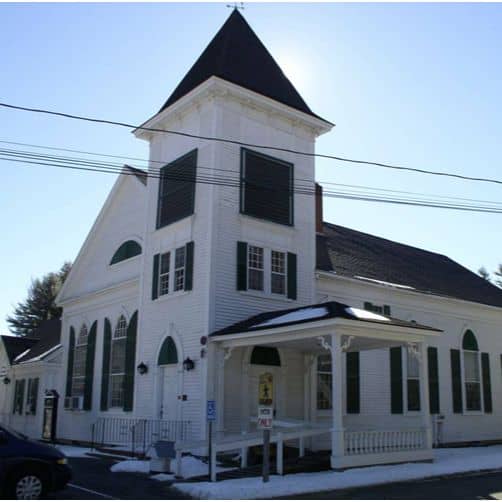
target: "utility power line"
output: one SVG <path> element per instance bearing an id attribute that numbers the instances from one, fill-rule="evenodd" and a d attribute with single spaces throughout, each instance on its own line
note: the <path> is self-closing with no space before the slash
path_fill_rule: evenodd
<path id="1" fill-rule="evenodd" d="M 498 214 L 502 213 L 502 203 L 491 202 L 487 205 L 461 203 L 413 197 L 392 196 L 385 194 L 374 194 L 362 191 L 331 189 L 323 192 L 325 197 L 372 202 L 388 203 L 411 206 L 437 208 Z M 80 158 L 49 155 L 28 152 L 0 149 L 0 160 L 21 163 L 28 165 L 38 165 L 101 173 L 112 174 L 137 175 L 132 172 L 123 170 L 123 166 Z M 171 175 L 167 172 L 163 174 L 157 173 L 143 173 L 146 178 L 167 178 L 177 181 L 220 186 L 240 189 L 241 177 L 233 177 L 213 176 L 197 173 L 196 177 L 183 175 Z M 255 190 L 283 192 L 288 190 L 267 187 L 246 182 L 247 187 Z M 296 194 L 308 196 L 315 196 L 315 189 L 301 186 L 293 189 Z"/>
<path id="2" fill-rule="evenodd" d="M 168 165 L 173 160 L 158 160 L 114 154 L 109 154 L 101 152 L 93 152 L 84 150 L 80 150 L 37 144 L 0 140 L 0 144 L 14 145 L 40 149 L 82 154 L 100 157 L 127 160 L 132 160 L 136 162 L 142 162 L 144 165 L 140 167 L 150 173 L 159 174 L 162 169 L 150 166 L 148 165 L 152 163 L 164 166 Z M 310 186 L 317 182 L 324 187 L 331 186 L 347 188 L 368 190 L 378 192 L 385 192 L 393 194 L 403 194 L 416 196 L 435 197 L 441 199 L 459 201 L 478 202 L 494 204 L 500 204 L 500 201 L 495 201 L 483 199 L 476 199 L 436 194 L 430 194 L 403 190 L 399 190 L 361 185 L 344 184 L 320 180 L 313 181 L 312 179 L 300 178 L 295 177 L 295 181 L 304 181 Z M 196 168 L 212 171 L 236 174 L 236 170 L 203 166 L 199 164 Z M 122 169 L 122 164 L 114 163 L 114 165 Z M 31 153 L 36 154 L 36 152 L 30 152 L 26 151 L 23 153 Z"/>
<path id="3" fill-rule="evenodd" d="M 453 173 L 428 170 L 384 163 L 372 161 L 368 161 L 326 154 L 307 152 L 276 146 L 248 143 L 230 139 L 217 137 L 205 136 L 166 129 L 154 128 L 106 119 L 102 119 L 37 108 L 33 108 L 21 106 L 0 102 L 0 107 L 17 110 L 50 115 L 96 123 L 125 127 L 129 129 L 141 130 L 164 133 L 209 141 L 215 141 L 247 147 L 278 151 L 310 157 L 315 157 L 344 162 L 410 172 L 452 178 L 469 181 L 492 183 L 502 185 L 502 180 L 482 177 L 474 177 Z"/>

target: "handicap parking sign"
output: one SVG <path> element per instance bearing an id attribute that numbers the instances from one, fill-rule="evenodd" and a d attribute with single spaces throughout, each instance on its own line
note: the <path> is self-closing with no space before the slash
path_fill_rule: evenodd
<path id="1" fill-rule="evenodd" d="M 207 403 L 207 420 L 210 421 L 215 421 L 216 419 L 216 408 L 215 401 L 213 400 L 208 400 Z"/>

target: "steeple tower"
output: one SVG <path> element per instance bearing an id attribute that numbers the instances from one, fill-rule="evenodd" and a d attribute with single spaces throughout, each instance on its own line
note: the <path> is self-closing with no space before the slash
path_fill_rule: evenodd
<path id="1" fill-rule="evenodd" d="M 246 21 L 238 9 L 234 9 L 224 24 L 164 104 L 160 110 L 162 111 L 174 103 L 211 77 L 215 76 L 272 99 L 306 114 L 319 118 L 312 111 Z"/>

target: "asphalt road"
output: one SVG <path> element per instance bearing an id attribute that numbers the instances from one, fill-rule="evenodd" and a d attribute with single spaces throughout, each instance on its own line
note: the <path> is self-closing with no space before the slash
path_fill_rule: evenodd
<path id="1" fill-rule="evenodd" d="M 73 471 L 73 478 L 70 484 L 63 490 L 49 495 L 46 499 L 67 500 L 75 500 L 134 499 L 145 499 L 149 500 L 160 499 L 168 500 L 188 498 L 176 490 L 170 487 L 169 483 L 152 480 L 148 475 L 136 473 L 112 473 L 109 468 L 115 462 L 109 459 L 95 458 L 68 458 Z"/>
<path id="2" fill-rule="evenodd" d="M 74 478 L 65 490 L 49 495 L 47 499 L 70 500 L 140 499 L 147 500 L 163 499 L 167 500 L 188 498 L 171 487 L 169 483 L 150 479 L 148 475 L 136 473 L 111 473 L 110 467 L 115 462 L 109 459 L 85 458 L 69 458 Z M 354 500 L 369 499 L 383 500 L 388 499 L 450 500 L 454 499 L 469 500 L 502 500 L 502 471 L 489 473 L 457 476 L 430 480 L 400 483 L 346 490 L 320 492 L 288 498 L 304 499 L 350 499 Z"/>
<path id="3" fill-rule="evenodd" d="M 304 499 L 350 499 L 354 500 L 369 499 L 383 500 L 387 499 L 450 500 L 454 499 L 467 500 L 502 500 L 502 472 L 494 472 L 487 474 L 476 474 L 412 482 L 398 483 L 357 489 L 321 492 L 289 498 Z"/>

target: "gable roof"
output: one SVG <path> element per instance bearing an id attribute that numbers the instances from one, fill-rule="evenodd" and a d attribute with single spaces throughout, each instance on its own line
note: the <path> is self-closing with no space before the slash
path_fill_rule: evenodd
<path id="1" fill-rule="evenodd" d="M 389 240 L 330 223 L 323 222 L 324 235 L 317 235 L 317 270 L 332 271 L 337 274 L 371 282 L 381 283 L 423 293 L 459 299 L 498 307 L 502 307 L 502 290 L 446 256 Z"/>
<path id="2" fill-rule="evenodd" d="M 15 364 L 37 360 L 40 360 L 54 351 L 60 346 L 61 330 L 61 321 L 58 319 L 50 319 L 52 320 L 43 321 L 34 333 L 35 337 L 38 339 L 25 353 L 21 353 L 22 357 L 17 356 L 14 360 Z"/>
<path id="3" fill-rule="evenodd" d="M 7 354 L 8 360 L 11 365 L 17 357 L 25 352 L 38 342 L 38 338 L 16 336 L 10 335 L 2 335 L 1 338 Z"/>
<path id="4" fill-rule="evenodd" d="M 134 167 L 127 164 L 124 164 L 123 168 L 127 171 L 130 171 L 142 184 L 146 186 L 147 185 L 147 181 L 148 175 L 147 171 L 137 168 Z"/>
<path id="5" fill-rule="evenodd" d="M 279 327 L 289 326 L 336 318 L 389 325 L 440 332 L 441 330 L 411 322 L 409 322 L 356 308 L 334 301 L 282 310 L 265 312 L 248 318 L 220 330 L 214 332 L 209 336 L 216 336 L 257 331 Z"/>
<path id="6" fill-rule="evenodd" d="M 230 16 L 161 108 L 159 113 L 187 94 L 209 78 L 215 76 L 277 101 L 290 107 L 315 117 L 320 118 L 312 112 L 301 96 L 286 76 L 263 44 L 237 9 L 234 9 Z"/>

